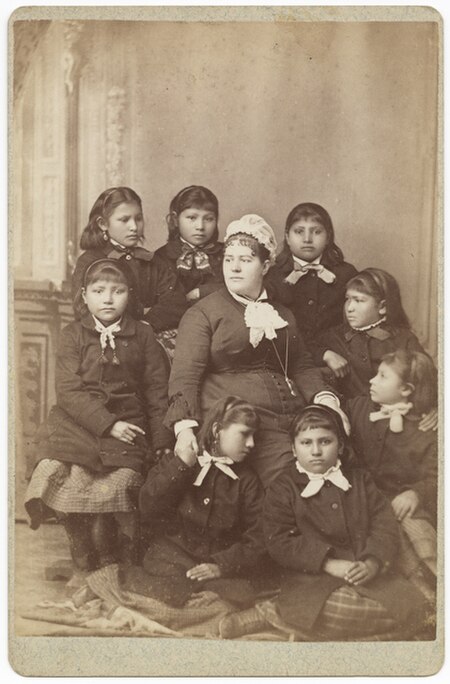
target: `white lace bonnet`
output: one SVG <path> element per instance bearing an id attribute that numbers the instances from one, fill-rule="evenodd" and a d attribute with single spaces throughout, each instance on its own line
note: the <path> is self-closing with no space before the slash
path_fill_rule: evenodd
<path id="1" fill-rule="evenodd" d="M 269 253 L 270 262 L 273 264 L 275 262 L 277 247 L 277 242 L 273 230 L 266 222 L 263 218 L 255 214 L 246 214 L 239 219 L 231 222 L 228 226 L 226 230 L 224 239 L 225 243 L 233 236 L 240 233 L 248 235 L 256 239 L 258 243 L 265 247 Z"/>

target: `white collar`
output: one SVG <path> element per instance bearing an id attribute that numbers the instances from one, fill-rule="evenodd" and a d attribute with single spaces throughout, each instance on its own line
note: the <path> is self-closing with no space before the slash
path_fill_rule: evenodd
<path id="1" fill-rule="evenodd" d="M 128 248 L 120 243 L 109 236 L 109 240 L 112 245 L 121 251 L 128 251 Z"/>
<path id="2" fill-rule="evenodd" d="M 122 320 L 122 316 L 116 321 L 107 326 L 106 326 L 97 318 L 92 314 L 91 314 L 93 319 L 95 323 L 96 328 L 98 332 L 103 331 L 108 332 L 110 331 L 115 332 L 120 330 L 120 324 Z"/>
<path id="3" fill-rule="evenodd" d="M 265 287 L 263 289 L 259 296 L 254 300 L 249 298 L 232 292 L 228 290 L 229 294 L 237 301 L 245 306 L 253 302 L 257 302 L 266 301 L 268 297 Z"/>
<path id="4" fill-rule="evenodd" d="M 360 332 L 368 331 L 377 327 L 386 321 L 386 316 L 382 316 L 379 320 L 371 324 L 361 327 L 354 327 L 353 330 Z"/>
<path id="5" fill-rule="evenodd" d="M 196 246 L 192 244 L 183 238 L 179 234 L 179 238 L 181 242 L 187 245 L 193 249 L 196 249 Z"/>

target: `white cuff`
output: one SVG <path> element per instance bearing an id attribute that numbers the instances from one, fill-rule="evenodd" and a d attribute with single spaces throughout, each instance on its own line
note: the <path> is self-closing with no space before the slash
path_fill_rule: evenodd
<path id="1" fill-rule="evenodd" d="M 175 437 L 178 437 L 178 435 L 183 429 L 198 427 L 198 422 L 192 419 L 185 419 L 177 421 L 174 425 L 174 429 Z"/>
<path id="2" fill-rule="evenodd" d="M 322 404 L 327 405 L 331 408 L 340 408 L 340 401 L 338 397 L 332 392 L 327 390 L 325 390 L 316 394 L 313 401 L 314 404 Z"/>

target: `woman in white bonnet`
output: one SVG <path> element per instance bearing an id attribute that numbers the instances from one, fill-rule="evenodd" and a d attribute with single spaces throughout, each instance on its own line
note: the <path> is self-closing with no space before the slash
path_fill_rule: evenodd
<path id="1" fill-rule="evenodd" d="M 226 395 L 238 395 L 255 406 L 260 418 L 260 428 L 256 436 L 254 457 L 252 463 L 265 486 L 294 459 L 288 431 L 293 416 L 309 402 L 326 403 L 338 410 L 339 402 L 324 380 L 320 369 L 316 368 L 300 334 L 291 311 L 275 301 L 269 302 L 263 280 L 275 259 L 277 245 L 273 231 L 263 218 L 250 213 L 229 224 L 226 231 L 223 267 L 225 287 L 204 298 L 185 313 L 180 323 L 176 352 L 169 383 L 170 407 L 166 417 L 167 424 L 174 427 L 177 439 L 175 451 L 179 454 L 188 451 L 198 452 L 196 433 L 203 416 L 212 403 Z"/>

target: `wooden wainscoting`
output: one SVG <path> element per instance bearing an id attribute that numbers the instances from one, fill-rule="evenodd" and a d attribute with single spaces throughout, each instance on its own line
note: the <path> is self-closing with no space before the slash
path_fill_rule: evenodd
<path id="1" fill-rule="evenodd" d="M 45 418 L 55 399 L 54 377 L 55 373 L 55 353 L 61 328 L 73 319 L 70 295 L 67 290 L 56 291 L 50 282 L 16 283 L 14 302 L 14 357 L 11 361 L 11 371 L 14 413 L 10 422 L 14 434 L 15 454 L 10 456 L 15 459 L 15 513 L 17 518 L 23 519 L 25 515 L 23 504 L 25 488 L 33 460 L 33 439 L 39 425 Z"/>

